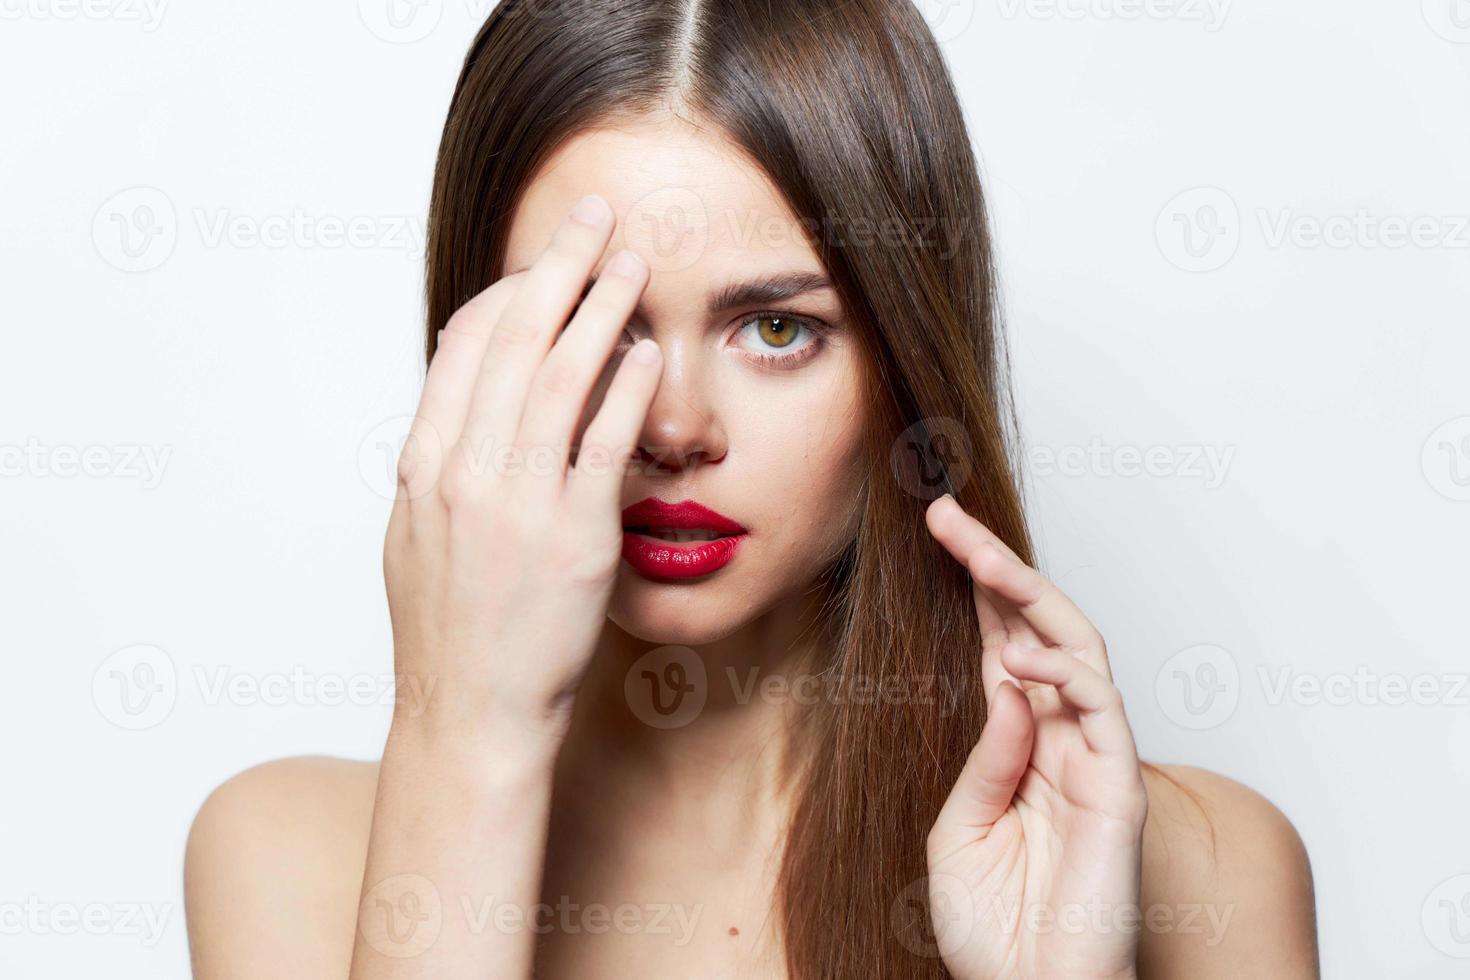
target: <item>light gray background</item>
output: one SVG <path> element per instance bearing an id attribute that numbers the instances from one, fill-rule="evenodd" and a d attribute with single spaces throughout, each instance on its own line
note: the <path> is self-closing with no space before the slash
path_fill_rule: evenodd
<path id="1" fill-rule="evenodd" d="M 961 87 L 994 213 L 1044 566 L 1103 629 L 1144 757 L 1209 766 L 1262 790 L 1296 822 L 1314 861 L 1324 970 L 1331 977 L 1456 977 L 1470 971 L 1470 728 L 1464 563 L 1470 547 L 1470 3 L 1460 0 L 979 0 L 926 8 Z M 390 648 L 379 568 L 387 455 L 420 382 L 421 240 L 433 155 L 461 56 L 488 2 L 423 0 L 390 19 L 387 1 L 0 0 L 0 440 L 5 682 L 0 688 L 5 790 L 0 816 L 0 974 L 16 978 L 185 976 L 181 849 L 195 807 L 222 778 L 263 759 L 303 753 L 374 755 L 386 722 Z M 355 223 L 356 243 L 334 243 L 332 223 Z"/>

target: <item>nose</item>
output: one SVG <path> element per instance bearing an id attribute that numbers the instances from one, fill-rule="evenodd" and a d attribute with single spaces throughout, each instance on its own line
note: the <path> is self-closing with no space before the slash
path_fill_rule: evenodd
<path id="1" fill-rule="evenodd" d="M 675 344 L 672 350 L 666 345 L 664 371 L 640 433 L 639 443 L 635 456 L 648 474 L 676 475 L 696 469 L 701 465 L 722 460 L 728 451 L 727 434 L 713 403 L 712 390 L 695 365 L 691 364 Z"/>

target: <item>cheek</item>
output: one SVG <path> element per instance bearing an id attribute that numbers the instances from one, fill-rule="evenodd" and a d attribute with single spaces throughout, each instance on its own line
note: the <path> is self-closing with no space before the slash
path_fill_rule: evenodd
<path id="1" fill-rule="evenodd" d="M 740 482 L 744 491 L 766 501 L 758 507 L 772 531 L 773 557 L 805 571 L 836 556 L 852 535 L 865 465 L 863 447 L 864 399 L 843 373 L 833 377 L 770 393 L 762 402 L 762 410 L 754 414 L 734 437 L 733 445 L 744 445 L 745 464 L 740 467 Z"/>

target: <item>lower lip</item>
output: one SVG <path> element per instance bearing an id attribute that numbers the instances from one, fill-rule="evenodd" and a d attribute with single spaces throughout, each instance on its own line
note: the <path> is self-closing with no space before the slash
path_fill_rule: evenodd
<path id="1" fill-rule="evenodd" d="M 707 575 L 727 565 L 733 558 L 746 535 L 742 533 L 703 542 L 674 542 L 635 532 L 625 531 L 623 536 L 622 557 L 635 571 L 647 578 L 670 580 L 687 579 Z"/>

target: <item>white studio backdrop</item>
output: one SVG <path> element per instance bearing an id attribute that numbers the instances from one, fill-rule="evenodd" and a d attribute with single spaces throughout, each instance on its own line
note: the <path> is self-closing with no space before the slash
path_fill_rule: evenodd
<path id="1" fill-rule="evenodd" d="M 1470 973 L 1470 703 L 1465 560 L 1470 544 L 1470 3 L 1448 0 L 934 0 L 923 7 L 950 58 L 980 156 L 997 236 L 1036 526 L 1046 569 L 1103 630 L 1144 757 L 1211 767 L 1263 791 L 1295 822 L 1313 859 L 1326 976 L 1446 978 Z M 309 753 L 374 756 L 387 721 L 391 651 L 380 569 L 389 443 L 420 384 L 422 231 L 436 142 L 464 50 L 491 5 L 478 1 L 0 0 L 0 464 L 4 802 L 0 809 L 0 977 L 186 977 L 181 874 L 184 838 L 197 805 L 220 780 L 263 759 Z"/>

